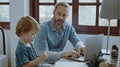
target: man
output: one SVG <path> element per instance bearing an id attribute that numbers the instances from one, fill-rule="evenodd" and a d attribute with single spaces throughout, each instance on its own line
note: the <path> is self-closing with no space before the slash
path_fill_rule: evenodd
<path id="1" fill-rule="evenodd" d="M 67 3 L 61 2 L 57 4 L 56 4 L 55 8 L 53 12 L 53 17 L 50 21 L 42 23 L 41 25 L 40 23 L 40 32 L 38 32 L 35 40 L 35 47 L 38 54 L 40 54 L 45 51 L 48 51 L 48 59 L 46 60 L 48 64 L 49 63 L 53 63 L 60 59 L 62 57 L 73 56 L 77 57 L 75 56 L 80 56 L 80 54 L 82 54 L 84 50 L 84 46 L 85 47 L 83 43 L 84 42 L 81 42 L 74 29 L 72 25 L 66 22 L 65 21 L 68 16 L 69 10 L 69 5 Z M 72 43 L 76 50 L 72 50 L 67 52 L 62 52 L 66 44 L 67 40 L 68 40 Z"/>

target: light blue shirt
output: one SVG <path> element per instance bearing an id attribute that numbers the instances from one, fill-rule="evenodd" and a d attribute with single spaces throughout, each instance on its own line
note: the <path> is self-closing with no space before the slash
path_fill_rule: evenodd
<path id="1" fill-rule="evenodd" d="M 75 48 L 81 48 L 79 47 L 84 44 L 80 41 L 80 40 L 75 31 L 75 30 L 72 25 L 66 22 L 64 22 L 64 23 L 61 30 L 58 32 L 56 30 L 53 24 L 53 19 L 49 20 L 51 21 L 45 22 L 40 24 L 40 31 L 37 33 L 35 41 L 35 48 L 38 54 L 38 55 L 45 51 L 48 51 L 48 57 L 47 62 L 51 61 L 54 62 L 55 62 L 59 59 L 60 59 L 61 54 L 61 50 L 62 52 L 66 44 L 67 40 L 68 40 L 72 43 Z M 79 44 L 76 44 L 78 43 L 79 41 Z M 80 45 L 80 42 L 82 44 Z M 67 45 L 69 45 L 68 43 Z"/>

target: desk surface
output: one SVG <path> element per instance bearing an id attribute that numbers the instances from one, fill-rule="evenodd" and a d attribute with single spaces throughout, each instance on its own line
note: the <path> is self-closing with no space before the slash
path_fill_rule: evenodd
<path id="1" fill-rule="evenodd" d="M 79 62 L 70 60 L 64 59 L 63 58 L 61 59 L 57 62 L 55 63 L 55 67 L 81 67 L 79 66 L 84 67 L 88 67 L 86 63 L 87 62 Z"/>
<path id="2" fill-rule="evenodd" d="M 87 67 L 89 66 L 85 63 L 87 62 L 79 62 L 66 59 L 62 58 L 57 62 L 55 63 L 54 67 Z M 106 59 L 107 62 L 110 62 L 110 55 L 104 55 L 103 58 Z"/>

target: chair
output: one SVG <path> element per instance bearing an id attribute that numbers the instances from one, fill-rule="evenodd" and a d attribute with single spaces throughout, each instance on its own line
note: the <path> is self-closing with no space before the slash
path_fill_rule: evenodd
<path id="1" fill-rule="evenodd" d="M 0 27 L 1 33 L 2 31 L 2 35 L 3 47 L 3 54 L 0 54 L 0 67 L 8 67 L 8 61 L 6 53 L 6 50 L 5 45 L 6 47 L 5 42 L 5 38 L 4 29 L 3 31 L 2 27 Z M 0 37 L 1 37 L 1 36 L 0 35 Z"/>

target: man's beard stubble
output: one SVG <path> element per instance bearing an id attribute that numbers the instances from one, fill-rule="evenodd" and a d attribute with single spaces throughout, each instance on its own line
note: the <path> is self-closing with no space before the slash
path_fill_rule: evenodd
<path id="1" fill-rule="evenodd" d="M 64 21 L 60 19 L 56 20 L 56 18 L 54 21 L 55 25 L 61 25 L 65 22 Z"/>

